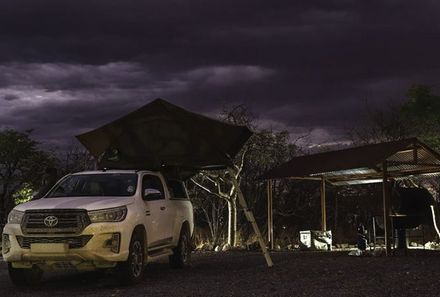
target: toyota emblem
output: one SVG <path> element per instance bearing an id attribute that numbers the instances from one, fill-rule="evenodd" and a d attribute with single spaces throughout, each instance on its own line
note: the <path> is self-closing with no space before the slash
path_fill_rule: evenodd
<path id="1" fill-rule="evenodd" d="M 54 216 L 47 216 L 44 220 L 44 224 L 48 227 L 55 227 L 58 223 L 58 218 Z"/>

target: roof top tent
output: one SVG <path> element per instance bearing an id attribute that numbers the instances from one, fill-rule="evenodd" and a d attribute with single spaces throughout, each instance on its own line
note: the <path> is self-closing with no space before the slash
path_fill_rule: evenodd
<path id="1" fill-rule="evenodd" d="M 336 185 L 348 185 L 378 182 L 383 182 L 383 211 L 385 231 L 385 241 L 387 256 L 391 252 L 390 229 L 390 194 L 389 183 L 390 179 L 400 179 L 411 176 L 427 174 L 440 173 L 440 154 L 429 147 L 416 138 L 406 139 L 369 145 L 297 157 L 267 172 L 264 177 L 268 182 L 268 232 L 269 242 L 273 245 L 272 198 L 272 180 L 281 179 L 299 179 L 316 180 L 321 182 L 321 227 L 324 232 L 326 228 L 325 188 L 326 182 Z"/>
<path id="2" fill-rule="evenodd" d="M 228 169 L 238 193 L 239 202 L 245 213 L 246 217 L 251 224 L 257 236 L 268 266 L 272 266 L 273 264 L 253 215 L 249 209 L 235 177 L 235 171 L 232 161 L 252 134 L 247 127 L 233 125 L 185 110 L 162 99 L 157 99 L 120 118 L 94 130 L 75 136 L 98 161 L 98 168 L 125 169 L 148 169 L 162 172 L 167 176 L 184 180 L 189 178 L 202 170 Z"/>

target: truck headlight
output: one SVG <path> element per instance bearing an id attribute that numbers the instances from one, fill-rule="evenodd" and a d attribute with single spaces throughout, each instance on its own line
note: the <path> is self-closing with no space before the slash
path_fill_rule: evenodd
<path id="1" fill-rule="evenodd" d="M 9 213 L 8 218 L 8 223 L 11 224 L 21 224 L 22 219 L 24 215 L 24 212 L 16 210 L 13 210 Z"/>
<path id="2" fill-rule="evenodd" d="M 10 241 L 9 236 L 8 234 L 3 234 L 2 239 L 2 245 L 3 245 L 2 249 L 2 253 L 5 254 L 6 254 L 10 251 L 11 245 Z"/>
<path id="3" fill-rule="evenodd" d="M 115 208 L 92 211 L 88 211 L 88 215 L 92 223 L 105 222 L 119 222 L 124 220 L 126 216 L 127 212 L 127 209 L 124 205 L 123 207 L 119 207 Z"/>

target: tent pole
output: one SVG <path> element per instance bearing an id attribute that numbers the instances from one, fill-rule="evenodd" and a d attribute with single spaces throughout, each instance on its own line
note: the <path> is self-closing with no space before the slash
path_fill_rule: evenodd
<path id="1" fill-rule="evenodd" d="M 272 180 L 268 180 L 267 183 L 267 223 L 268 231 L 267 229 L 268 235 L 268 241 L 270 249 L 272 250 L 274 249 L 273 224 L 273 195 Z"/>
<path id="2" fill-rule="evenodd" d="M 255 220 L 254 216 L 252 212 L 248 207 L 247 203 L 241 190 L 238 182 L 235 176 L 234 170 L 232 168 L 228 168 L 229 173 L 231 177 L 231 180 L 233 184 L 236 189 L 239 200 L 239 202 L 244 211 L 245 215 L 247 219 L 251 224 L 256 235 L 258 239 L 260 247 L 262 251 L 268 266 L 268 267 L 272 267 L 273 263 L 265 243 L 258 226 Z"/>
<path id="3" fill-rule="evenodd" d="M 321 227 L 322 231 L 326 231 L 327 230 L 326 223 L 326 190 L 325 179 L 323 176 L 321 179 L 321 186 L 320 190 L 321 198 Z"/>
<path id="4" fill-rule="evenodd" d="M 389 256 L 391 253 L 391 244 L 389 236 L 390 234 L 389 208 L 389 190 L 388 179 L 387 166 L 387 162 L 385 161 L 382 166 L 383 170 L 383 205 L 384 227 L 384 238 L 386 249 L 386 256 Z"/>

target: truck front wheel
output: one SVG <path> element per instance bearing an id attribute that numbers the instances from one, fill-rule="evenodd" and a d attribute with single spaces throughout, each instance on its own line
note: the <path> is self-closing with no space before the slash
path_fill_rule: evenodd
<path id="1" fill-rule="evenodd" d="M 176 268 L 182 268 L 188 266 L 191 258 L 191 247 L 189 231 L 188 232 L 187 228 L 182 228 L 179 239 L 178 245 L 177 247 L 173 249 L 173 255 L 169 256 L 169 262 L 171 267 Z"/>
<path id="2" fill-rule="evenodd" d="M 135 232 L 132 236 L 129 249 L 129 255 L 127 261 L 119 263 L 118 268 L 119 276 L 123 284 L 131 284 L 139 282 L 142 279 L 144 267 L 144 257 L 145 259 L 144 250 L 145 252 L 143 237 L 138 233 L 140 232 Z"/>
<path id="3" fill-rule="evenodd" d="M 41 280 L 43 275 L 43 271 L 38 267 L 35 265 L 31 268 L 24 269 L 22 268 L 13 268 L 12 263 L 8 263 L 8 268 L 9 276 L 13 284 L 20 287 L 25 286 L 30 286 L 37 285 Z"/>

